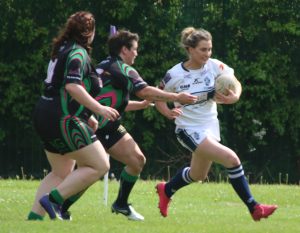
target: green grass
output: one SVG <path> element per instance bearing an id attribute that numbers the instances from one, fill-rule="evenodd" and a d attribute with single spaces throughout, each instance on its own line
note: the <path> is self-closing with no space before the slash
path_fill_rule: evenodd
<path id="1" fill-rule="evenodd" d="M 219 184 L 213 183 L 195 184 L 188 186 L 177 193 L 172 201 L 168 217 L 164 218 L 160 216 L 157 206 L 157 198 L 154 187 L 155 181 L 139 181 L 136 185 L 130 199 L 136 209 L 145 216 L 145 222 L 133 222 L 120 215 L 111 214 L 110 206 L 117 194 L 118 186 L 117 181 L 110 181 L 109 190 L 108 207 L 103 204 L 103 182 L 96 182 L 71 209 L 73 218 L 73 222 L 61 221 L 50 221 L 48 217 L 43 221 L 25 221 L 32 204 L 36 189 L 39 185 L 39 181 L 7 180 L 0 180 L 0 233 L 25 233 L 58 232 L 103 233 L 107 232 L 112 233 L 179 233 L 257 233 L 293 233 L 300 232 L 300 187 L 284 185 L 251 185 L 252 192 L 257 200 L 264 203 L 275 203 L 280 206 L 273 216 L 258 222 L 253 221 L 244 205 L 235 194 L 230 184 L 223 183 Z"/>

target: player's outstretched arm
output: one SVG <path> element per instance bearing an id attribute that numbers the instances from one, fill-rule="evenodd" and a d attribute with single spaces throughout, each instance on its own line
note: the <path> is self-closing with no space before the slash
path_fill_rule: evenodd
<path id="1" fill-rule="evenodd" d="M 167 104 L 166 102 L 158 101 L 156 101 L 155 104 L 156 109 L 163 115 L 168 118 L 168 119 L 173 120 L 177 117 L 182 114 L 182 112 L 180 108 L 176 108 L 170 109 Z"/>
<path id="2" fill-rule="evenodd" d="M 194 96 L 188 93 L 183 93 L 185 92 L 179 93 L 180 94 L 174 93 L 166 92 L 157 88 L 150 86 L 148 86 L 142 89 L 137 92 L 136 93 L 137 96 L 142 99 L 145 99 L 153 101 L 160 101 L 169 102 L 167 101 L 174 102 L 178 102 L 182 104 L 191 104 L 196 102 L 197 100 L 197 96 Z"/>
<path id="3" fill-rule="evenodd" d="M 128 103 L 128 104 L 125 109 L 126 113 L 128 111 L 133 111 L 145 109 L 149 107 L 153 107 L 154 105 L 155 104 L 151 101 L 147 100 L 140 101 L 136 101 L 130 100 Z"/>

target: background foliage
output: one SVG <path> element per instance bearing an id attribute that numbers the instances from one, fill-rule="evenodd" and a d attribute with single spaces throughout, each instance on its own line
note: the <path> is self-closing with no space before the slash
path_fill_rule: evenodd
<path id="1" fill-rule="evenodd" d="M 243 95 L 237 104 L 229 106 L 219 106 L 219 115 L 221 123 L 223 143 L 236 151 L 243 162 L 251 183 L 263 178 L 267 182 L 278 182 L 278 174 L 282 174 L 293 183 L 299 182 L 300 168 L 300 107 L 299 103 L 300 91 L 300 57 L 300 0 L 256 0 L 250 1 L 228 0 L 219 1 L 191 0 L 147 0 L 137 1 L 129 0 L 91 1 L 75 0 L 52 0 L 44 2 L 33 0 L 1 0 L 0 5 L 0 152 L 0 177 L 13 176 L 22 172 L 38 177 L 43 174 L 43 169 L 49 169 L 40 143 L 31 126 L 31 115 L 35 102 L 40 94 L 42 81 L 45 77 L 49 56 L 51 41 L 68 16 L 78 10 L 89 10 L 95 15 L 97 23 L 97 33 L 93 46 L 93 58 L 96 63 L 107 55 L 106 42 L 109 26 L 113 24 L 120 28 L 125 28 L 137 33 L 141 36 L 139 56 L 134 66 L 149 84 L 157 85 L 167 70 L 175 64 L 185 59 L 185 55 L 178 45 L 180 31 L 187 26 L 202 27 L 212 32 L 214 49 L 213 56 L 233 67 L 243 86 Z M 147 157 L 147 164 L 142 174 L 142 178 L 167 176 L 167 166 L 172 174 L 189 160 L 189 153 L 179 146 L 173 134 L 174 127 L 173 122 L 168 121 L 153 108 L 126 114 L 124 125 L 140 145 Z M 222 167 L 215 165 L 211 171 L 210 178 L 214 179 L 225 171 Z M 112 171 L 118 174 L 122 165 L 112 161 Z"/>

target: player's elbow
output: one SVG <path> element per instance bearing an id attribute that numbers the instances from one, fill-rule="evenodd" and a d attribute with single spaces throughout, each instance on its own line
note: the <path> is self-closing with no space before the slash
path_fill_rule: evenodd
<path id="1" fill-rule="evenodd" d="M 150 92 L 148 87 L 146 87 L 136 92 L 136 96 L 140 98 L 145 100 L 149 100 L 152 101 L 151 96 L 151 90 Z"/>

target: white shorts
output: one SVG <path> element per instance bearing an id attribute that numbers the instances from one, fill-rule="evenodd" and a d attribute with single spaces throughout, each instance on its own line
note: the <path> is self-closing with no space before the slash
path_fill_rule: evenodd
<path id="1" fill-rule="evenodd" d="M 175 131 L 176 136 L 178 141 L 180 142 L 182 146 L 188 149 L 189 151 L 194 152 L 199 144 L 208 136 L 213 138 L 218 141 L 220 141 L 220 129 L 218 120 L 217 120 L 201 126 L 186 128 L 181 128 L 177 127 Z"/>

